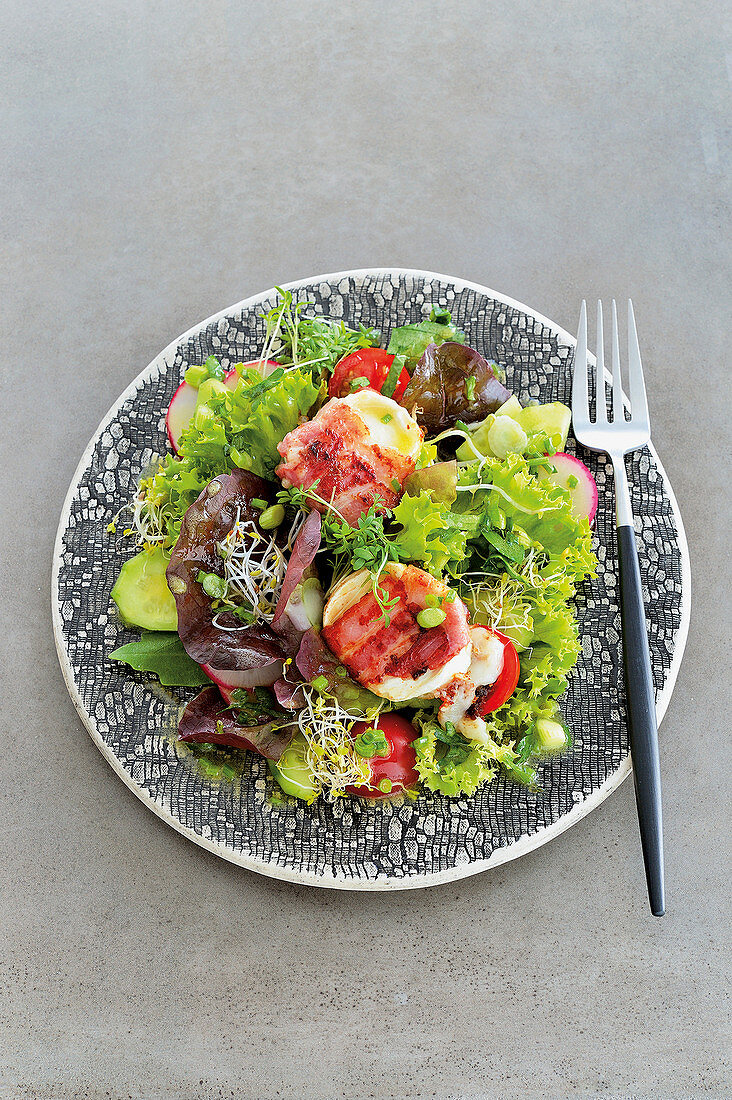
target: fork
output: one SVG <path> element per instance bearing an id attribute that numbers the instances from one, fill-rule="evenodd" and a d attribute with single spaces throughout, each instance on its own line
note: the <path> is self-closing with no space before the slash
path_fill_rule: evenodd
<path id="1" fill-rule="evenodd" d="M 628 343 L 630 419 L 626 420 L 622 386 L 616 302 L 612 300 L 612 382 L 611 401 L 612 421 L 608 420 L 604 365 L 603 303 L 598 300 L 597 319 L 596 384 L 595 421 L 590 420 L 588 382 L 586 301 L 582 301 L 574 365 L 572 391 L 572 413 L 575 437 L 582 446 L 593 451 L 606 453 L 612 462 L 614 472 L 625 684 L 629 738 L 640 832 L 651 912 L 660 917 L 665 911 L 661 786 L 655 703 L 637 548 L 625 460 L 627 454 L 645 446 L 650 440 L 650 423 L 633 307 L 628 299 Z"/>

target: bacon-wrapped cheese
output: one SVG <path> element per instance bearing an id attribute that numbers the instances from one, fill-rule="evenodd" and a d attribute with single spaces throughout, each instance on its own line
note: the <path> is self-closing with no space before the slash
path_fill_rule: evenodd
<path id="1" fill-rule="evenodd" d="M 467 608 L 445 584 L 415 566 L 389 563 L 378 580 L 384 601 L 397 601 L 389 610 L 389 626 L 373 594 L 373 576 L 366 569 L 350 575 L 335 588 L 324 608 L 323 639 L 354 677 L 378 696 L 397 702 L 420 697 L 435 697 L 455 677 L 467 672 L 472 657 Z M 417 615 L 428 606 L 428 595 L 432 604 L 438 603 L 446 616 L 440 625 L 423 630 L 417 622 Z"/>
<path id="2" fill-rule="evenodd" d="M 307 489 L 318 483 L 315 490 L 319 497 L 330 502 L 352 526 L 378 497 L 382 508 L 393 508 L 400 498 L 403 481 L 414 471 L 424 435 L 416 422 L 403 407 L 374 390 L 364 389 L 344 398 L 335 398 L 326 403 L 314 418 L 290 432 L 277 447 L 283 459 L 276 472 L 285 487 L 298 486 Z M 314 502 L 313 506 L 324 512 L 325 506 Z"/>

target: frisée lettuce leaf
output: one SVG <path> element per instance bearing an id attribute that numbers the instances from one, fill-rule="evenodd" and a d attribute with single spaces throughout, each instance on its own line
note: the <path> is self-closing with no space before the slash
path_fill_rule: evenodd
<path id="1" fill-rule="evenodd" d="M 412 722 L 421 729 L 421 734 L 413 743 L 416 755 L 416 769 L 423 783 L 431 790 L 448 796 L 473 795 L 478 788 L 494 778 L 501 763 L 509 767 L 516 757 L 510 746 L 491 740 L 485 745 L 465 739 L 449 722 L 443 730 L 433 714 L 419 711 Z"/>
<path id="2" fill-rule="evenodd" d="M 471 794 L 501 767 L 509 777 L 525 783 L 537 779 L 529 756 L 517 754 L 517 746 L 527 744 L 539 719 L 555 720 L 559 711 L 558 698 L 563 694 L 580 651 L 577 622 L 570 602 L 583 579 L 594 574 L 595 564 L 588 521 L 573 516 L 569 494 L 536 478 L 524 457 L 510 454 L 506 460 L 490 459 L 460 466 L 457 500 L 438 525 L 417 496 L 404 507 L 414 514 L 407 528 L 414 551 L 421 529 L 426 553 L 433 541 L 442 548 L 446 533 L 462 520 L 466 559 L 457 574 L 459 594 L 469 609 L 471 621 L 504 632 L 519 649 L 520 677 L 516 690 L 502 707 L 485 717 L 488 745 L 466 740 L 454 728 L 440 729 L 434 710 L 422 710 L 416 719 L 423 733 L 415 743 L 419 775 L 429 789 L 448 795 Z M 444 567 L 444 553 L 434 559 Z M 435 511 L 441 505 L 430 502 Z"/>
<path id="3" fill-rule="evenodd" d="M 214 477 L 237 468 L 245 469 L 269 480 L 274 479 L 274 470 L 280 460 L 277 446 L 287 434 L 295 428 L 323 395 L 323 390 L 307 368 L 278 369 L 264 379 L 250 366 L 240 371 L 242 377 L 235 389 L 213 395 L 208 399 L 206 415 L 194 417 L 191 423 L 180 435 L 178 456 L 169 455 L 161 461 L 157 470 L 140 482 L 140 493 L 136 508 L 139 513 L 138 531 L 149 532 L 153 539 L 170 549 L 177 539 L 184 514 Z"/>
<path id="4" fill-rule="evenodd" d="M 393 518 L 402 528 L 394 537 L 393 541 L 397 549 L 400 560 L 418 563 L 420 567 L 440 578 L 444 571 L 453 576 L 465 558 L 468 532 L 477 526 L 477 520 L 472 516 L 455 514 L 444 501 L 434 500 L 428 491 L 422 491 L 416 496 L 404 495 L 394 510 Z"/>

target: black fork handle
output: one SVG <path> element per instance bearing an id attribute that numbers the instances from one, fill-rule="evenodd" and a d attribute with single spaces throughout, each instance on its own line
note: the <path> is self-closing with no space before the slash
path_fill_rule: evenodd
<path id="1" fill-rule="evenodd" d="M 662 819 L 661 781 L 654 691 L 648 645 L 647 630 L 635 533 L 631 525 L 622 524 L 617 527 L 620 581 L 623 646 L 629 737 L 641 840 L 651 912 L 658 917 L 665 913 L 665 896 Z"/>

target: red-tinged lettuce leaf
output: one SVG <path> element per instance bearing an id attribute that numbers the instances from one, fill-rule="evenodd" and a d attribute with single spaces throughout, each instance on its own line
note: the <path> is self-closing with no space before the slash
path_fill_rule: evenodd
<path id="1" fill-rule="evenodd" d="M 272 624 L 271 629 L 277 639 L 283 653 L 286 657 L 294 657 L 298 650 L 302 639 L 303 631 L 300 627 L 293 623 L 288 614 L 284 614 L 278 622 Z"/>
<path id="2" fill-rule="evenodd" d="M 419 496 L 422 491 L 427 492 L 433 500 L 450 504 L 454 502 L 457 496 L 457 483 L 458 479 L 457 460 L 439 462 L 416 471 L 409 476 L 404 483 L 404 492 L 410 496 Z"/>
<path id="3" fill-rule="evenodd" d="M 245 626 L 231 613 L 218 614 L 216 626 L 211 600 L 196 579 L 198 572 L 222 574 L 222 563 L 216 548 L 234 526 L 238 511 L 242 520 L 254 521 L 260 514 L 252 505 L 252 499 L 271 499 L 274 487 L 261 478 L 247 471 L 238 469 L 229 474 L 219 475 L 210 482 L 186 512 L 166 572 L 169 587 L 175 598 L 178 618 L 178 633 L 188 654 L 199 664 L 206 664 L 221 670 L 247 670 L 281 659 L 285 654 L 277 634 L 266 624 Z"/>
<path id="4" fill-rule="evenodd" d="M 272 685 L 272 689 L 279 704 L 286 709 L 291 710 L 301 709 L 305 704 L 304 694 L 301 683 L 292 683 L 283 677 L 278 680 Z"/>
<path id="5" fill-rule="evenodd" d="M 273 761 L 277 762 L 290 743 L 295 727 L 283 714 L 284 724 L 270 719 L 259 725 L 247 726 L 238 725 L 235 717 L 236 712 L 228 708 L 216 687 L 207 687 L 188 704 L 180 718 L 178 729 L 178 741 L 214 744 L 242 750 L 251 750 Z"/>
<path id="6" fill-rule="evenodd" d="M 301 581 L 306 570 L 312 563 L 320 547 L 321 541 L 321 514 L 314 510 L 309 513 L 295 540 L 285 575 L 278 603 L 273 620 L 274 625 L 278 623 L 285 613 L 287 604 L 297 586 Z"/>
<path id="7" fill-rule="evenodd" d="M 310 682 L 317 677 L 323 675 L 330 681 L 336 681 L 336 669 L 340 667 L 347 676 L 346 671 L 332 652 L 325 644 L 320 633 L 313 628 L 304 633 L 295 662 L 306 683 Z"/>
<path id="8" fill-rule="evenodd" d="M 382 703 L 375 695 L 357 683 L 350 677 L 345 668 L 323 641 L 320 633 L 313 628 L 304 633 L 295 662 L 306 684 L 323 677 L 327 684 L 322 690 L 336 698 L 342 707 L 351 712 L 367 716 L 378 710 Z"/>
<path id="9" fill-rule="evenodd" d="M 459 419 L 469 423 L 484 419 L 510 397 L 510 393 L 497 378 L 493 365 L 468 346 L 451 341 L 439 345 L 429 344 L 418 362 L 401 402 L 428 432 L 438 432 L 453 425 Z"/>

